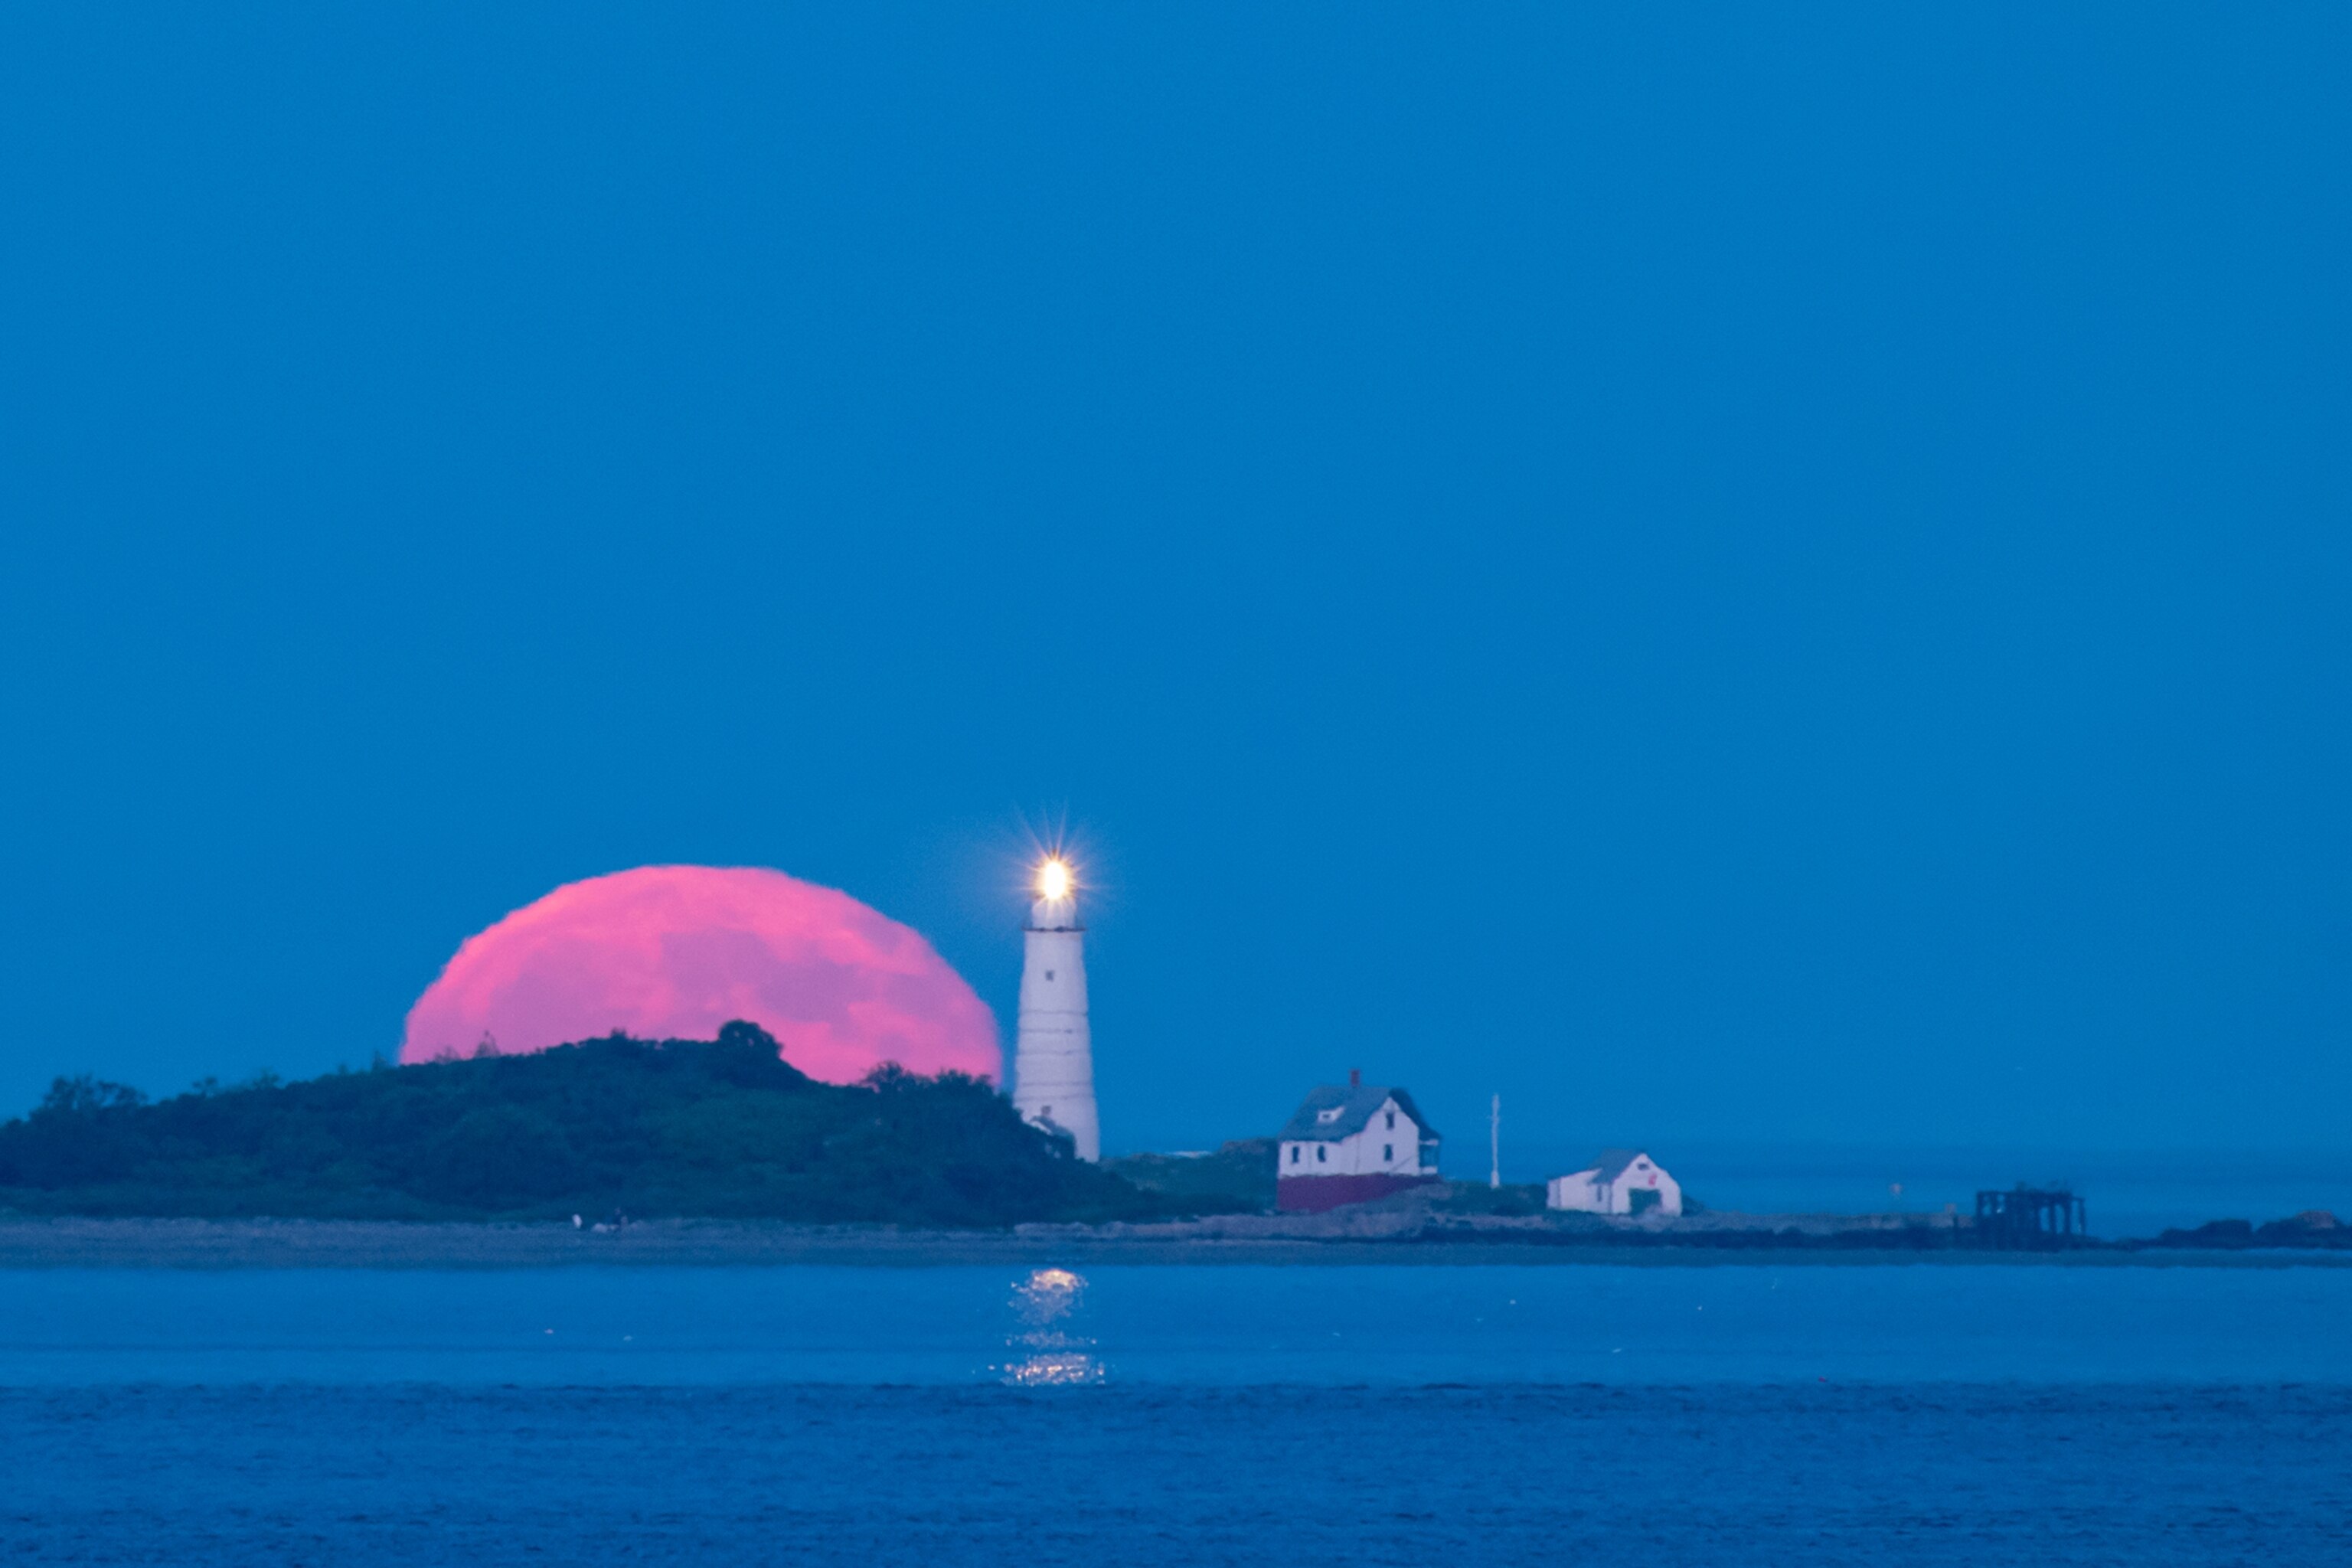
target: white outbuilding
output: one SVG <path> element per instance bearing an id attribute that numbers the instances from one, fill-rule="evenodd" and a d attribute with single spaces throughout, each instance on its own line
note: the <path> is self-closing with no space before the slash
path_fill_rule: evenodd
<path id="1" fill-rule="evenodd" d="M 1590 1168 L 1550 1179 L 1547 1191 L 1547 1206 L 1551 1209 L 1619 1215 L 1654 1214 L 1677 1217 L 1684 1211 L 1680 1184 L 1642 1150 L 1615 1149 L 1603 1152 Z"/>

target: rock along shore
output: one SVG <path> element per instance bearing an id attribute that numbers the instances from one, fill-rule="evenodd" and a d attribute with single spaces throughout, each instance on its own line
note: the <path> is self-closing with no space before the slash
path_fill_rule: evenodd
<path id="1" fill-rule="evenodd" d="M 0 1217 L 0 1268 L 313 1268 L 476 1269 L 598 1266 L 642 1267 L 1181 1265 L 1521 1264 L 1639 1263 L 1657 1265 L 1933 1261 L 1964 1264 L 2284 1263 L 2279 1256 L 2105 1250 L 2040 1256 L 1923 1247 L 1894 1216 L 1706 1216 L 1707 1225 L 1487 1218 L 1432 1224 L 1424 1215 L 1367 1212 L 1305 1216 L 1234 1215 L 1191 1222 L 1096 1226 L 1025 1226 L 1008 1231 L 929 1231 L 724 1220 L 654 1220 L 604 1235 L 562 1224 L 424 1224 L 368 1221 Z M 2352 1266 L 2352 1256 L 2295 1258 L 2293 1261 Z"/>

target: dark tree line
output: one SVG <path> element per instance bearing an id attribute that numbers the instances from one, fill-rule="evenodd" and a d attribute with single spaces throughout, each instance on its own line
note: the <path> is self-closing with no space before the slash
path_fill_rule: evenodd
<path id="1" fill-rule="evenodd" d="M 780 1058 L 776 1041 L 754 1025 L 737 1022 L 712 1042 L 604 1037 L 546 1051 L 220 1088 L 211 1083 L 152 1104 L 138 1089 L 82 1077 L 58 1079 L 37 1110 L 0 1127 L 0 1207 L 43 1213 L 401 1218 L 544 1218 L 621 1209 L 636 1215 L 682 1215 L 997 1227 L 1023 1221 L 1140 1218 L 1202 1208 L 1149 1193 L 1073 1156 L 1068 1144 L 1025 1124 L 987 1081 L 951 1072 L 928 1078 L 887 1066 L 853 1087 L 817 1083 Z"/>

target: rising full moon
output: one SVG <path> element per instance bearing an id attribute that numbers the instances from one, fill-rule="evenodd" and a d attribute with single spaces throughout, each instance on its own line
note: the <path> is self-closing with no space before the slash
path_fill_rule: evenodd
<path id="1" fill-rule="evenodd" d="M 843 893 L 765 868 L 662 866 L 637 868 L 563 885 L 467 940 L 409 1013 L 401 1058 L 405 1064 L 472 1054 L 487 1037 L 501 1053 L 528 1052 L 621 1031 L 641 1038 L 712 1038 L 725 1022 L 748 1019 L 776 1036 L 790 1064 L 824 1081 L 850 1083 L 887 1061 L 926 1074 L 950 1068 L 996 1078 L 1002 1061 L 995 1022 L 986 1005 L 920 934 Z"/>

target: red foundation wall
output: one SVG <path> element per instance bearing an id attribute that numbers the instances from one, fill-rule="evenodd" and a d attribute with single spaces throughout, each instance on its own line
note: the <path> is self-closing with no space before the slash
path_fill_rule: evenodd
<path id="1" fill-rule="evenodd" d="M 1336 1207 L 1372 1201 L 1438 1179 L 1433 1176 L 1369 1175 L 1283 1176 L 1277 1182 L 1277 1211 L 1295 1213 L 1320 1213 Z"/>

